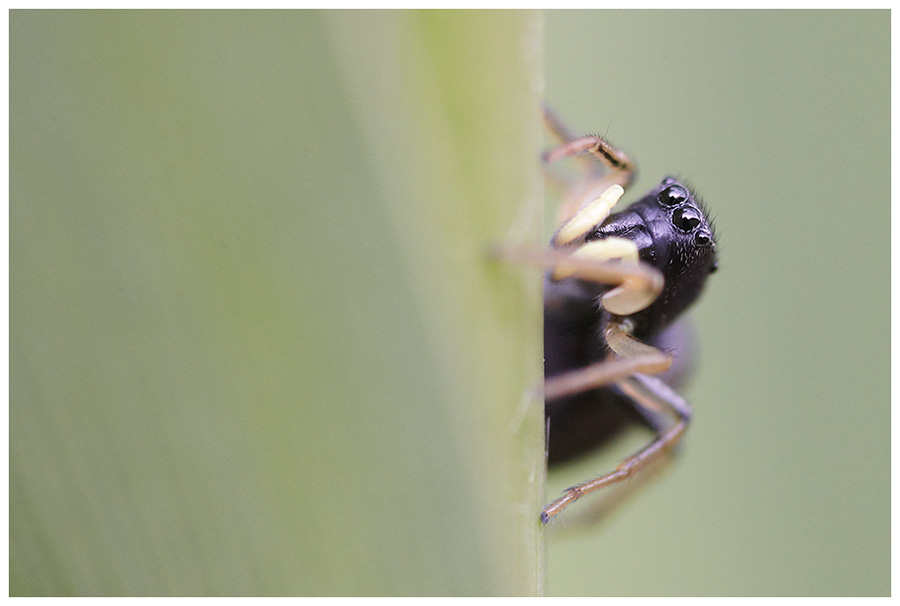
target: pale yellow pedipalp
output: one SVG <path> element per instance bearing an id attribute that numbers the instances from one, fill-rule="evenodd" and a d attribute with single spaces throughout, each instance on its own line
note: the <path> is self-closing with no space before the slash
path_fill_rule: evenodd
<path id="1" fill-rule="evenodd" d="M 618 237 L 610 237 L 604 239 L 592 241 L 581 246 L 569 256 L 573 259 L 581 259 L 602 262 L 618 259 L 627 262 L 638 263 L 638 248 L 633 241 Z M 560 262 L 553 274 L 553 278 L 558 280 L 570 277 L 577 274 L 577 271 L 566 266 L 565 262 Z"/>
<path id="2" fill-rule="evenodd" d="M 621 285 L 605 293 L 602 298 L 603 307 L 613 314 L 627 316 L 644 309 L 654 302 L 662 291 L 664 286 L 662 274 L 654 270 L 650 275 L 626 279 Z"/>
<path id="3" fill-rule="evenodd" d="M 584 235 L 594 227 L 606 219 L 615 205 L 624 193 L 622 185 L 614 184 L 607 189 L 593 202 L 578 212 L 559 230 L 554 239 L 554 245 L 565 245 Z"/>
<path id="4" fill-rule="evenodd" d="M 609 237 L 604 239 L 588 242 L 577 249 L 568 257 L 575 261 L 592 261 L 602 263 L 613 260 L 621 260 L 624 266 L 619 273 L 619 279 L 615 281 L 618 285 L 603 295 L 602 301 L 604 308 L 616 315 L 627 316 L 649 306 L 659 295 L 663 288 L 663 278 L 660 272 L 644 265 L 640 265 L 638 249 L 634 241 L 617 237 Z M 553 279 L 558 280 L 570 277 L 583 275 L 584 271 L 567 265 L 565 261 L 560 261 L 553 273 Z"/>

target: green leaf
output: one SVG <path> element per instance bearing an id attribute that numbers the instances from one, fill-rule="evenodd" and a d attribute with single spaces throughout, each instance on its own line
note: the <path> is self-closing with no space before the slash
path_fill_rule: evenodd
<path id="1" fill-rule="evenodd" d="M 10 17 L 10 588 L 12 595 L 533 595 L 542 589 L 543 409 L 526 394 L 541 377 L 539 272 L 491 263 L 484 250 L 499 241 L 538 245 L 540 219 L 539 18 L 531 12 L 15 12 Z"/>

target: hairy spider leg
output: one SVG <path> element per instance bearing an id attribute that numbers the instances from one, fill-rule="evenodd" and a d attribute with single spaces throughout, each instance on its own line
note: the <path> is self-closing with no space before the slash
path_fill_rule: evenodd
<path id="1" fill-rule="evenodd" d="M 635 173 L 635 166 L 624 152 L 617 149 L 602 137 L 595 135 L 575 138 L 570 131 L 555 115 L 552 111 L 545 107 L 544 112 L 544 124 L 547 129 L 561 144 L 545 153 L 542 157 L 544 163 L 549 164 L 566 158 L 575 157 L 581 162 L 585 175 L 579 184 L 569 187 L 570 191 L 560 209 L 558 220 L 561 224 L 572 217 L 587 203 L 596 199 L 612 185 L 616 184 L 623 187 L 631 181 Z M 594 159 L 612 170 L 604 175 L 594 169 L 595 164 L 586 162 L 582 152 L 587 152 Z"/>

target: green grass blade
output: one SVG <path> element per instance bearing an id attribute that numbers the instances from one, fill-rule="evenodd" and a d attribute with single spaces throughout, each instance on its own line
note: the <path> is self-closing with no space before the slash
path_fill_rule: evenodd
<path id="1" fill-rule="evenodd" d="M 12 595 L 527 595 L 542 591 L 542 538 L 537 519 L 543 491 L 542 407 L 523 395 L 540 376 L 540 293 L 538 273 L 489 263 L 483 250 L 500 239 L 537 244 L 539 216 L 539 19 L 533 12 L 14 12 L 10 16 L 10 588 Z"/>

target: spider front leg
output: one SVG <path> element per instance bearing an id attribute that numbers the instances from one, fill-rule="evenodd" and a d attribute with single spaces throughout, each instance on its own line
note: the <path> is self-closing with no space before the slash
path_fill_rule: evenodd
<path id="1" fill-rule="evenodd" d="M 545 153 L 542 157 L 544 163 L 549 164 L 566 158 L 575 157 L 582 160 L 584 176 L 579 184 L 570 188 L 565 201 L 560 208 L 559 221 L 564 222 L 574 216 L 588 201 L 595 199 L 612 185 L 626 186 L 632 179 L 635 172 L 635 166 L 625 153 L 617 149 L 602 137 L 595 135 L 575 138 L 572 133 L 555 115 L 549 108 L 544 108 L 544 124 L 549 133 L 561 143 L 557 146 Z M 586 160 L 585 153 L 612 171 L 606 174 L 598 174 Z"/>

